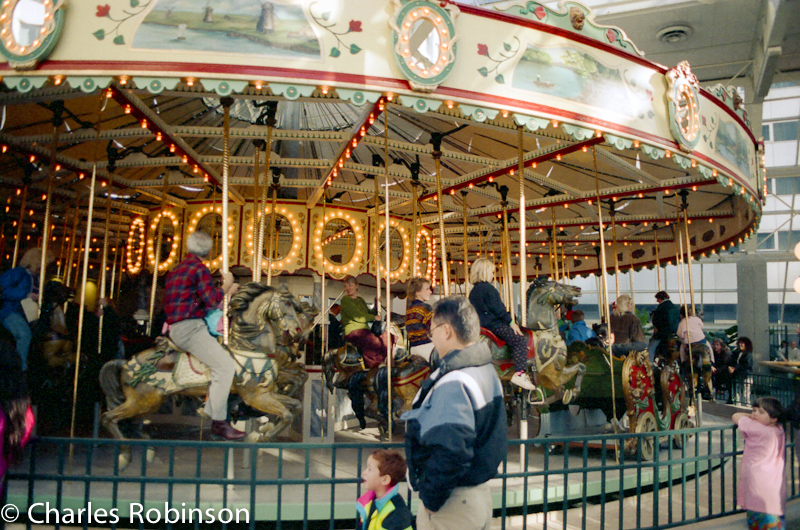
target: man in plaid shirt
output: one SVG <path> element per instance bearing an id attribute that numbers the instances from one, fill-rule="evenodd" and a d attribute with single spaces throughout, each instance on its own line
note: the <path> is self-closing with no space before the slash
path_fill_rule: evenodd
<path id="1" fill-rule="evenodd" d="M 227 420 L 227 402 L 236 368 L 233 358 L 210 334 L 204 318 L 206 312 L 218 306 L 225 295 L 233 294 L 239 285 L 233 283 L 233 276 L 230 272 L 222 274 L 222 288 L 216 286 L 209 270 L 201 260 L 210 254 L 213 243 L 209 234 L 197 230 L 187 238 L 187 257 L 168 274 L 164 297 L 164 308 L 170 329 L 169 336 L 178 347 L 188 352 L 207 365 L 212 373 L 204 412 L 212 419 L 211 432 L 228 440 L 241 440 L 247 433 L 235 429 Z"/>

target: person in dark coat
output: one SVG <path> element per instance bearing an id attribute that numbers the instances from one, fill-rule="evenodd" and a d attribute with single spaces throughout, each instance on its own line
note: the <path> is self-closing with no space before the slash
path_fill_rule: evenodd
<path id="1" fill-rule="evenodd" d="M 648 346 L 648 350 L 650 361 L 653 362 L 658 347 L 662 340 L 676 334 L 680 319 L 679 307 L 671 301 L 668 294 L 664 291 L 659 291 L 655 296 L 658 305 L 651 315 L 651 319 L 653 326 L 653 334 Z"/>
<path id="2" fill-rule="evenodd" d="M 746 381 L 753 368 L 753 345 L 751 340 L 746 337 L 739 337 L 737 344 L 739 352 L 734 363 L 728 367 L 731 379 L 729 390 L 729 398 L 727 403 L 731 404 L 735 395 L 739 403 L 744 404 L 749 404 L 749 388 Z"/>

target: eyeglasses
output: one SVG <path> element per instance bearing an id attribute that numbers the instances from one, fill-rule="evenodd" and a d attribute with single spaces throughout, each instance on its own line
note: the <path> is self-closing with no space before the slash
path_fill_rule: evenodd
<path id="1" fill-rule="evenodd" d="M 445 323 L 442 323 L 433 327 L 428 330 L 427 334 L 427 338 L 432 339 L 432 334 L 433 330 L 445 325 Z"/>

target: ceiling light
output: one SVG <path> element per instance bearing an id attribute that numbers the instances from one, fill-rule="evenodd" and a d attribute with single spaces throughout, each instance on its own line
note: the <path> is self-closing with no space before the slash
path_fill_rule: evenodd
<path id="1" fill-rule="evenodd" d="M 656 36 L 658 40 L 666 44 L 674 44 L 687 41 L 692 36 L 693 32 L 692 27 L 687 24 L 673 24 L 662 29 L 657 32 Z"/>

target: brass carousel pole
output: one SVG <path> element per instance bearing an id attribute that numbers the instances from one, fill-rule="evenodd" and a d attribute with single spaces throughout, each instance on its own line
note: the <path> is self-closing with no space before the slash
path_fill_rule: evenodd
<path id="1" fill-rule="evenodd" d="M 101 115 L 106 102 L 106 93 L 101 91 L 97 114 L 96 131 L 94 146 L 94 158 L 91 181 L 89 189 L 89 196 L 83 265 L 77 336 L 76 347 L 76 360 L 74 369 L 72 405 L 70 428 L 70 438 L 74 438 L 75 430 L 76 408 L 81 358 L 81 347 L 84 318 L 84 310 L 86 303 L 86 290 L 90 245 L 91 247 L 91 234 L 98 157 L 98 147 L 100 132 Z M 70 464 L 72 461 L 73 446 L 70 445 Z"/>
<path id="2" fill-rule="evenodd" d="M 78 199 L 76 204 L 71 234 L 69 241 L 68 257 L 65 265 L 66 267 L 65 278 L 64 285 L 69 286 L 71 283 L 72 277 L 73 261 L 75 250 L 75 245 L 77 242 L 77 236 L 78 224 L 81 217 L 80 207 L 79 209 L 80 200 Z"/>
<path id="3" fill-rule="evenodd" d="M 391 263 L 389 197 L 389 163 L 388 140 L 388 107 L 384 113 L 384 162 L 385 230 L 386 295 L 385 314 L 387 345 L 386 365 L 388 394 L 387 413 L 388 426 L 387 433 L 389 442 L 392 442 L 392 369 L 393 365 L 392 352 L 392 341 L 390 337 L 389 328 L 391 320 L 391 280 L 390 275 Z"/>
<path id="4" fill-rule="evenodd" d="M 552 226 L 551 249 L 550 253 L 551 273 L 553 281 L 558 282 L 559 280 L 559 270 L 557 257 L 558 253 L 557 248 L 557 243 L 558 235 L 555 216 L 555 206 L 551 206 Z"/>
<path id="5" fill-rule="evenodd" d="M 440 255 L 442 266 L 442 283 L 444 296 L 449 296 L 450 292 L 450 287 L 448 270 L 449 268 L 447 259 L 446 242 L 443 212 L 443 198 L 441 178 L 441 138 L 438 143 L 434 143 L 432 155 L 435 162 L 435 170 L 436 176 L 438 219 L 440 242 Z"/>
<path id="6" fill-rule="evenodd" d="M 658 232 L 658 225 L 654 223 L 653 228 L 655 258 L 656 262 L 655 264 L 655 268 L 657 279 L 658 291 L 663 291 L 662 286 L 660 268 Z"/>
<path id="7" fill-rule="evenodd" d="M 223 107 L 223 154 L 222 203 L 222 237 L 223 241 L 221 246 L 222 256 L 222 270 L 223 276 L 229 274 L 229 267 L 230 251 L 228 247 L 230 232 L 228 217 L 229 195 L 230 146 L 230 112 L 233 102 L 233 98 L 227 97 L 223 97 L 220 101 Z M 227 315 L 230 296 L 226 293 L 223 299 L 223 342 L 227 347 L 229 339 L 229 324 Z"/>
<path id="8" fill-rule="evenodd" d="M 381 264 L 379 242 L 379 234 L 380 214 L 379 210 L 380 200 L 380 195 L 378 175 L 374 175 L 374 188 L 375 210 L 373 218 L 374 224 L 373 233 L 375 278 L 376 280 L 376 309 L 379 309 L 381 297 L 381 286 L 380 282 L 381 274 Z M 389 228 L 387 224 L 386 232 Z M 388 271 L 388 263 L 387 265 L 387 273 Z"/>
<path id="9" fill-rule="evenodd" d="M 58 264 L 57 277 L 62 278 L 62 268 L 64 264 L 64 251 L 66 250 L 67 238 L 67 231 L 69 212 L 69 207 L 68 205 L 64 215 L 64 224 L 62 230 L 63 236 L 61 240 L 60 250 L 59 251 Z"/>
<path id="10" fill-rule="evenodd" d="M 260 211 L 259 202 L 261 190 L 260 181 L 260 149 L 266 143 L 262 140 L 253 140 L 254 149 L 254 181 L 253 218 L 253 250 L 252 273 L 252 281 L 257 283 L 260 279 L 257 269 L 260 270 L 261 262 L 257 228 Z"/>
<path id="11" fill-rule="evenodd" d="M 277 122 L 275 117 L 277 110 L 277 103 L 268 103 L 267 128 L 267 139 L 265 148 L 266 152 L 265 157 L 265 185 L 262 191 L 260 206 L 258 206 L 258 217 L 259 222 L 258 229 L 257 253 L 255 254 L 258 263 L 255 281 L 260 282 L 262 274 L 262 260 L 264 244 L 264 224 L 265 226 L 264 206 L 267 200 L 267 195 L 269 187 L 266 183 L 270 181 L 271 171 L 271 154 L 273 130 Z"/>
<path id="12" fill-rule="evenodd" d="M 59 129 L 63 122 L 62 115 L 64 111 L 64 106 L 63 101 L 58 100 L 53 103 L 52 108 L 53 116 L 52 120 L 53 128 L 53 137 L 51 145 L 51 152 L 49 166 L 48 186 L 47 190 L 45 210 L 42 232 L 42 242 L 41 246 L 42 252 L 40 264 L 39 282 L 40 296 L 44 294 L 45 281 L 47 264 L 47 254 L 49 243 L 51 226 L 52 204 L 52 198 L 55 182 L 56 162 L 59 133 Z M 37 306 L 37 319 L 41 314 L 41 301 Z"/>
<path id="13" fill-rule="evenodd" d="M 631 296 L 631 300 L 634 301 L 635 299 L 634 273 L 633 250 L 633 248 L 631 247 L 629 255 L 630 261 L 630 267 L 629 272 L 630 278 Z M 635 301 L 634 304 L 635 306 Z"/>
<path id="14" fill-rule="evenodd" d="M 418 198 L 417 187 L 419 184 L 419 180 L 415 178 L 411 181 L 412 189 L 412 228 L 411 243 L 412 253 L 411 257 L 412 263 L 412 277 L 416 277 L 418 274 L 418 269 L 417 265 L 418 255 L 417 253 L 418 249 L 417 236 L 418 232 L 417 227 L 418 213 L 417 206 Z"/>
<path id="15" fill-rule="evenodd" d="M 600 243 L 600 250 L 599 254 L 601 265 L 601 269 L 603 297 L 606 302 L 608 301 L 607 271 L 602 206 L 599 189 L 599 176 L 597 166 L 596 148 L 592 146 L 596 191 L 596 196 L 598 208 L 598 219 Z M 616 401 L 616 392 L 614 378 L 613 352 L 610 339 L 606 345 L 607 352 L 609 356 L 609 364 L 611 381 L 612 399 L 612 413 L 615 419 L 617 418 Z M 603 303 L 603 315 L 610 331 L 610 326 L 609 303 Z M 615 439 L 615 452 L 619 462 L 619 457 L 618 440 Z"/>
<path id="16" fill-rule="evenodd" d="M 25 216 L 25 212 L 28 190 L 28 186 L 27 184 L 23 187 L 19 218 L 17 222 L 17 229 L 12 260 L 12 268 L 16 268 L 19 253 L 19 249 L 22 233 L 22 228 Z"/>
<path id="17" fill-rule="evenodd" d="M 523 326 L 527 324 L 527 301 L 526 297 L 527 285 L 527 240 L 526 217 L 526 204 L 524 170 L 524 131 L 522 125 L 518 125 L 518 169 L 519 191 L 519 234 L 520 242 L 519 246 L 520 258 L 519 266 L 520 274 L 519 282 L 520 296 L 520 322 Z"/>
<path id="18" fill-rule="evenodd" d="M 103 247 L 100 266 L 99 265 L 100 285 L 100 290 L 98 304 L 106 297 L 106 266 L 108 258 L 108 249 L 110 222 L 110 213 L 111 199 L 107 194 L 106 200 L 105 223 L 104 228 Z M 102 341 L 104 316 L 102 312 L 99 317 L 98 332 L 98 352 L 100 353 L 102 349 Z M 113 279 L 112 284 L 113 287 Z"/>
<path id="19" fill-rule="evenodd" d="M 690 397 L 690 406 L 695 406 L 696 411 L 696 386 L 694 376 L 694 369 L 693 354 L 688 329 L 689 303 L 686 298 L 686 280 L 683 269 L 684 258 L 683 251 L 683 235 L 678 225 L 679 213 L 679 205 L 676 204 L 676 222 L 673 226 L 673 232 L 677 253 L 677 257 L 680 303 L 683 307 L 687 318 L 687 343 L 688 341 L 687 351 L 690 367 L 691 387 L 692 391 Z"/>
<path id="20" fill-rule="evenodd" d="M 691 245 L 691 241 L 689 232 L 688 205 L 687 199 L 689 191 L 685 190 L 681 190 L 679 193 L 682 199 L 681 208 L 683 212 L 683 216 L 686 242 L 686 260 L 688 271 L 689 286 L 692 314 L 696 316 L 696 311 L 694 298 L 692 262 Z"/>
<path id="21" fill-rule="evenodd" d="M 268 254 L 267 286 L 271 286 L 272 278 L 272 269 L 274 254 L 276 250 L 274 247 L 277 247 L 276 234 L 276 227 L 275 223 L 277 214 L 277 195 L 279 186 L 277 179 L 273 178 L 273 182 L 269 185 L 272 192 L 272 201 L 270 219 Z"/>
<path id="22" fill-rule="evenodd" d="M 156 293 L 157 289 L 158 271 L 161 258 L 161 250 L 163 239 L 163 225 L 166 219 L 165 213 L 167 205 L 167 191 L 169 183 L 169 170 L 164 175 L 164 179 L 162 187 L 162 199 L 160 211 L 161 217 L 156 226 L 156 240 L 154 252 L 153 277 L 152 277 L 148 316 L 149 316 L 146 328 L 147 335 L 150 336 L 152 331 L 152 325 L 154 318 Z"/>
<path id="23" fill-rule="evenodd" d="M 467 295 L 469 282 L 469 265 L 468 242 L 467 208 L 467 202 L 466 198 L 468 193 L 465 189 L 461 191 L 462 199 L 463 241 L 463 256 L 464 264 L 463 273 L 464 277 L 463 284 L 463 291 L 465 296 Z"/>
<path id="24" fill-rule="evenodd" d="M 511 322 L 514 323 L 516 319 L 515 317 L 514 302 L 512 284 L 511 263 L 510 240 L 508 222 L 508 213 L 507 188 L 501 187 L 502 202 L 503 238 L 505 243 L 504 248 L 504 253 L 502 263 L 503 267 L 505 288 L 507 295 L 507 307 L 511 316 Z"/>
<path id="25" fill-rule="evenodd" d="M 112 266 L 110 285 L 110 293 L 112 299 L 117 300 L 118 298 L 118 290 L 116 293 L 114 287 L 117 274 L 117 261 L 120 256 L 122 244 L 119 239 L 119 235 L 122 230 L 122 210 L 119 211 L 120 217 L 119 223 L 115 232 L 115 239 L 116 243 L 114 249 L 114 254 Z M 122 269 L 118 274 L 122 275 Z"/>
<path id="26" fill-rule="evenodd" d="M 609 202 L 609 213 L 611 217 L 612 237 L 612 247 L 614 260 L 615 282 L 615 290 L 616 298 L 619 298 L 620 294 L 619 281 L 620 272 L 619 270 L 618 255 L 616 231 L 616 227 L 615 220 L 616 212 L 614 208 L 614 202 Z"/>

